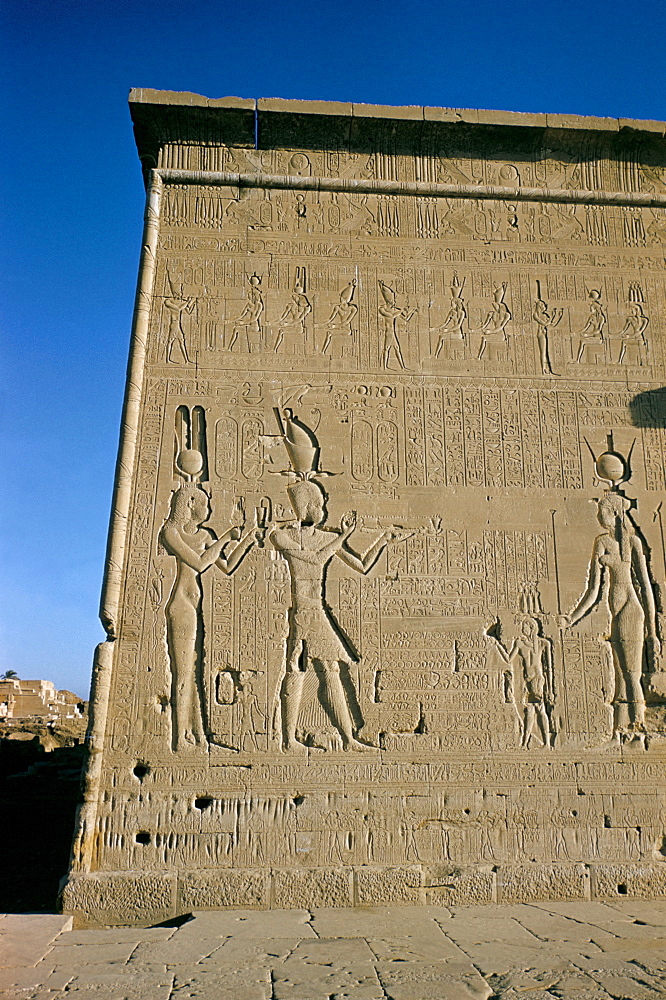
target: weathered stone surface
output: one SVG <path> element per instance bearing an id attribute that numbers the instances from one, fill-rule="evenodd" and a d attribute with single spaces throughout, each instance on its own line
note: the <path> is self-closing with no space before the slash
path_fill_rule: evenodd
<path id="1" fill-rule="evenodd" d="M 235 911 L 198 913 L 178 927 L 66 931 L 57 936 L 45 958 L 40 961 L 44 946 L 35 932 L 41 917 L 22 918 L 27 940 L 33 940 L 33 953 L 24 955 L 25 965 L 0 971 L 0 999 L 51 1000 L 61 995 L 86 1000 L 299 1000 L 428 1000 L 553 1000 L 558 997 L 573 1000 L 655 1000 L 666 991 L 666 959 L 663 946 L 664 903 L 626 900 L 618 903 L 583 902 L 440 907 L 340 908 L 313 911 Z M 116 942 L 103 940 L 102 934 L 118 934 L 131 932 L 137 945 L 125 962 Z M 291 938 L 270 938 L 282 921 L 294 931 Z M 156 930 L 167 931 L 170 941 L 149 937 Z M 51 959 L 55 952 L 61 957 L 56 969 Z M 72 964 L 59 964 L 64 956 L 72 957 Z M 125 947 L 133 943 L 128 936 L 121 944 Z M 640 906 L 641 918 L 632 913 Z M 364 921 L 368 932 L 359 933 Z"/>
<path id="2" fill-rule="evenodd" d="M 201 97 L 138 89 L 130 100 L 149 197 L 102 610 L 109 640 L 96 651 L 86 795 L 63 905 L 83 923 L 147 923 L 197 910 L 520 903 L 666 895 L 666 660 L 664 653 L 666 430 L 665 354 L 666 141 L 661 123 L 472 110 Z"/>

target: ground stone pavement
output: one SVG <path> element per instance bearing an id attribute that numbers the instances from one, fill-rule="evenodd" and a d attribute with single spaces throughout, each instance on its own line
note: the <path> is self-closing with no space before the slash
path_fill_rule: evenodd
<path id="1" fill-rule="evenodd" d="M 666 996 L 666 902 L 626 900 L 618 902 L 556 903 L 462 907 L 373 907 L 350 909 L 197 912 L 178 926 L 73 930 L 71 918 L 53 915 L 0 915 L 0 999 L 5 1000 L 294 1000 L 608 1000 L 650 1000 Z"/>

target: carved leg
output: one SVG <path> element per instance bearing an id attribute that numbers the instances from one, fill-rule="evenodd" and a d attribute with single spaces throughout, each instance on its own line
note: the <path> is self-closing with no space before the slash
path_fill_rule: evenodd
<path id="1" fill-rule="evenodd" d="M 535 717 L 534 705 L 530 704 L 526 704 L 524 711 L 523 730 L 523 735 L 521 744 L 522 748 L 527 749 L 534 725 Z"/>
<path id="2" fill-rule="evenodd" d="M 550 747 L 550 728 L 548 716 L 544 705 L 542 704 L 536 707 L 536 713 L 539 730 L 543 741 L 544 747 Z"/>
<path id="3" fill-rule="evenodd" d="M 304 682 L 305 673 L 297 669 L 287 672 L 283 681 L 281 695 L 284 748 L 288 750 L 302 749 L 303 745 L 296 738 L 296 732 Z"/>
<path id="4" fill-rule="evenodd" d="M 192 731 L 192 707 L 195 690 L 196 639 L 197 633 L 197 611 L 188 603 L 180 600 L 173 603 L 167 613 L 167 632 L 168 648 L 172 681 L 172 708 L 173 742 L 174 749 L 179 750 L 195 744 L 195 737 Z"/>
<path id="5" fill-rule="evenodd" d="M 359 751 L 364 751 L 370 748 L 355 739 L 353 732 L 353 726 L 345 692 L 340 676 L 339 665 L 336 661 L 322 662 L 322 673 L 326 702 L 326 707 L 336 727 L 342 736 L 344 749 L 351 749 Z"/>

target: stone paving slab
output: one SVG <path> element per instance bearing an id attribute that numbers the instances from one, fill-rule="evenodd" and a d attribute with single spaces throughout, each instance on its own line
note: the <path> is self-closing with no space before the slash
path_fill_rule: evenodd
<path id="1" fill-rule="evenodd" d="M 6 915 L 0 923 L 0 968 L 11 968 L 34 964 L 42 958 L 50 944 L 63 932 L 72 930 L 72 917 L 46 914 L 19 914 L 17 915 Z"/>
<path id="2" fill-rule="evenodd" d="M 666 904 L 631 900 L 608 903 L 561 903 L 460 907 L 382 907 L 281 911 L 198 911 L 179 927 L 133 927 L 70 931 L 71 919 L 49 915 L 0 915 L 0 1000 L 656 1000 L 666 997 Z"/>

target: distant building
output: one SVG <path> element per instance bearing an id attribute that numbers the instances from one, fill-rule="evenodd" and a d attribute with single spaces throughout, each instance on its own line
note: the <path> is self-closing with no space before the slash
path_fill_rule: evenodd
<path id="1" fill-rule="evenodd" d="M 43 680 L 25 680 L 17 678 L 0 680 L 0 720 L 39 719 L 45 722 L 62 722 L 66 720 L 82 719 L 86 711 L 86 703 L 75 694 L 66 690 L 57 690 L 51 681 Z"/>

